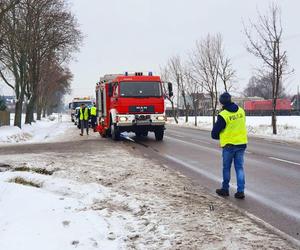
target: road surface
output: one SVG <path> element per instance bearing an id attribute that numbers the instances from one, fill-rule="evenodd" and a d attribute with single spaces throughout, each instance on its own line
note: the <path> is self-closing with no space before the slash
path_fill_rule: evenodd
<path id="1" fill-rule="evenodd" d="M 276 142 L 265 139 L 249 138 L 249 142 L 245 158 L 246 184 L 246 199 L 241 201 L 233 198 L 236 184 L 234 168 L 232 168 L 232 181 L 231 196 L 228 198 L 230 202 L 262 219 L 282 231 L 299 240 L 300 240 L 300 149 L 300 145 L 295 143 Z M 175 168 L 192 177 L 194 182 L 206 187 L 214 194 L 215 189 L 220 187 L 221 177 L 221 150 L 217 141 L 211 140 L 209 131 L 203 131 L 196 129 L 168 126 L 165 135 L 164 141 L 160 142 L 156 142 L 152 134 L 147 138 L 138 139 L 132 136 L 132 139 L 136 141 L 139 149 L 147 156 L 151 158 L 159 158 L 171 167 Z"/>
<path id="2" fill-rule="evenodd" d="M 245 158 L 246 182 L 246 200 L 237 200 L 232 197 L 235 190 L 235 178 L 234 171 L 232 171 L 232 184 L 231 196 L 226 200 L 262 219 L 282 231 L 296 239 L 300 240 L 300 194 L 299 190 L 300 186 L 300 148 L 299 144 L 295 144 L 271 141 L 263 139 L 258 139 L 250 138 Z M 166 135 L 163 142 L 159 142 L 155 141 L 153 133 L 147 138 L 136 139 L 133 134 L 129 134 L 131 139 L 116 143 L 121 145 L 131 147 L 135 150 L 140 150 L 145 157 L 154 158 L 158 159 L 161 164 L 165 164 L 169 167 L 178 170 L 182 173 L 192 178 L 194 184 L 206 188 L 210 193 L 215 195 L 215 189 L 220 187 L 221 177 L 221 150 L 218 145 L 218 142 L 211 139 L 209 131 L 203 131 L 196 129 L 167 126 Z M 17 145 L 4 147 L 0 147 L 0 164 L 3 155 L 41 154 L 54 153 L 60 153 L 91 152 L 94 150 L 103 150 L 103 145 L 99 143 L 101 137 L 98 135 L 93 139 L 81 138 L 76 142 L 68 141 L 55 143 L 37 144 Z M 101 139 L 108 140 L 104 145 L 114 143 L 109 139 Z"/>

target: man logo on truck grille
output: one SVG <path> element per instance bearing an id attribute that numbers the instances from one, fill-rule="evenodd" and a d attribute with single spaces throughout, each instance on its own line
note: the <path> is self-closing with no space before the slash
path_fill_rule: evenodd
<path id="1" fill-rule="evenodd" d="M 137 106 L 136 109 L 140 111 L 141 112 L 142 112 L 146 111 L 148 107 L 146 106 Z"/>

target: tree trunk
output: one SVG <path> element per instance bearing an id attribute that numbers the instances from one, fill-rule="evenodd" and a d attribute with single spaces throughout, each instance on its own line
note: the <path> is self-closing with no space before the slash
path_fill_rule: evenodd
<path id="1" fill-rule="evenodd" d="M 34 114 L 35 98 L 33 95 L 32 97 L 27 105 L 26 112 L 25 124 L 31 124 L 34 120 Z"/>
<path id="2" fill-rule="evenodd" d="M 19 126 L 17 127 L 21 128 L 22 122 L 22 108 L 23 100 L 21 100 L 23 99 L 19 100 L 16 102 L 15 109 L 14 125 L 15 126 Z"/>
<path id="3" fill-rule="evenodd" d="M 42 108 L 40 104 L 38 104 L 37 107 L 37 120 L 41 120 L 42 112 Z"/>
<path id="4" fill-rule="evenodd" d="M 273 134 L 277 134 L 277 125 L 276 112 L 275 114 L 273 110 L 272 115 L 272 122 Z"/>
<path id="5" fill-rule="evenodd" d="M 214 99 L 214 95 L 215 94 L 211 93 L 211 102 L 212 112 L 213 126 L 215 123 L 215 119 L 216 111 Z"/>
<path id="6" fill-rule="evenodd" d="M 177 113 L 174 106 L 174 102 L 172 101 L 171 100 L 172 111 L 174 119 L 176 123 L 177 124 L 178 124 Z"/>
<path id="7" fill-rule="evenodd" d="M 216 110 L 213 109 L 213 115 L 212 113 L 213 117 L 213 126 L 215 123 L 216 119 L 215 115 L 216 117 Z"/>
<path id="8" fill-rule="evenodd" d="M 182 91 L 182 95 L 184 104 L 185 114 L 185 121 L 187 124 L 188 120 L 189 106 L 187 103 L 186 98 L 185 91 Z"/>
<path id="9" fill-rule="evenodd" d="M 46 116 L 46 108 L 43 108 L 43 113 L 42 117 L 45 118 Z"/>
<path id="10" fill-rule="evenodd" d="M 274 98 L 273 100 L 273 104 L 272 117 L 272 124 L 273 134 L 277 134 L 277 126 L 276 111 L 276 100 L 278 99 Z"/>
<path id="11" fill-rule="evenodd" d="M 186 109 L 185 112 L 185 123 L 188 123 L 188 109 Z"/>
<path id="12" fill-rule="evenodd" d="M 194 125 L 197 126 L 197 120 L 198 112 L 197 108 L 198 104 L 197 106 L 198 102 L 194 99 L 196 98 L 191 98 L 194 100 L 192 100 L 193 102 L 194 119 Z"/>
<path id="13" fill-rule="evenodd" d="M 194 124 L 197 128 L 198 121 L 197 123 L 198 111 L 196 106 L 194 109 L 195 115 L 194 113 L 195 117 L 195 122 Z"/>

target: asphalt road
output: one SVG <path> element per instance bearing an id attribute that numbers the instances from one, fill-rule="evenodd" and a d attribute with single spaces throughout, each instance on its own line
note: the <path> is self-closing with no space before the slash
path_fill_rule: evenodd
<path id="1" fill-rule="evenodd" d="M 236 190 L 236 185 L 234 168 L 232 166 L 231 195 L 228 199 L 230 202 L 262 219 L 268 223 L 296 239 L 300 240 L 300 145 L 291 143 L 277 142 L 264 139 L 249 138 L 249 142 L 245 157 L 246 187 L 246 200 L 236 200 L 233 196 Z M 193 178 L 194 182 L 205 187 L 213 194 L 216 188 L 220 188 L 221 176 L 221 150 L 217 142 L 210 138 L 210 132 L 187 128 L 181 128 L 168 125 L 165 136 L 164 141 L 160 142 L 156 142 L 153 135 L 150 134 L 148 138 L 139 139 L 132 137 L 137 143 L 138 148 L 147 156 L 151 158 L 158 158 L 170 166 Z"/>

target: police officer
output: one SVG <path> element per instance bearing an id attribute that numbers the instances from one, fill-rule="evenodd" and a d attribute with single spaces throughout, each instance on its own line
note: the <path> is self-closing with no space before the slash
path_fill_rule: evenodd
<path id="1" fill-rule="evenodd" d="M 223 168 L 223 178 L 222 187 L 215 192 L 220 196 L 229 196 L 229 192 L 230 172 L 232 162 L 233 160 L 235 169 L 237 182 L 237 191 L 234 197 L 238 199 L 244 199 L 245 197 L 244 193 L 245 185 L 245 177 L 243 165 L 244 165 L 244 153 L 246 149 L 247 143 L 247 135 L 246 124 L 245 111 L 240 107 L 231 101 L 231 97 L 229 93 L 225 92 L 220 96 L 219 100 L 223 107 L 217 118 L 217 122 L 214 124 L 213 129 L 211 133 L 212 138 L 215 139 L 220 140 L 220 144 L 222 148 Z"/>
<path id="2" fill-rule="evenodd" d="M 84 127 L 85 129 L 86 127 L 87 134 L 88 136 L 89 128 L 88 124 L 89 116 L 89 111 L 87 107 L 86 108 L 85 104 L 81 104 L 80 110 L 79 112 L 79 116 L 81 131 L 80 135 L 83 136 Z"/>
<path id="3" fill-rule="evenodd" d="M 97 113 L 96 104 L 94 103 L 92 107 L 90 109 L 91 121 L 91 125 L 93 129 L 95 129 L 96 121 L 96 117 Z"/>

